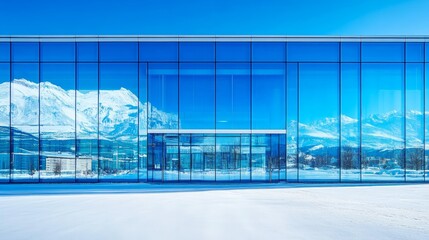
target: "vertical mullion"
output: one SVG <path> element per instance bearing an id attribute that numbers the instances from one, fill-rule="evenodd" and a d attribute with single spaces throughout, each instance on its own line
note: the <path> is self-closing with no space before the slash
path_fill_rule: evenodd
<path id="1" fill-rule="evenodd" d="M 297 67 L 297 81 L 296 85 L 297 103 L 297 114 L 296 119 L 297 117 L 296 132 L 296 140 L 297 138 L 296 145 L 296 153 L 297 177 L 297 181 L 298 183 L 300 179 L 299 172 L 300 167 L 299 152 L 300 154 L 299 139 L 300 136 L 299 131 L 300 112 L 299 110 L 300 108 L 299 102 L 300 90 L 300 70 L 299 66 L 300 62 L 296 63 Z"/>
<path id="2" fill-rule="evenodd" d="M 339 64 L 338 78 L 339 76 L 338 85 L 338 104 L 339 110 L 338 108 L 339 117 L 338 121 L 339 131 L 338 150 L 337 155 L 339 171 L 339 182 L 342 182 L 342 76 L 342 65 L 341 52 L 342 46 L 341 42 L 337 45 L 339 46 L 338 51 L 339 49 L 339 61 L 338 66 Z"/>
<path id="3" fill-rule="evenodd" d="M 38 177 L 38 182 L 40 182 L 41 161 L 41 143 L 40 139 L 41 137 L 40 128 L 41 130 L 40 124 L 41 126 L 40 117 L 40 112 L 41 103 L 40 105 L 41 100 L 40 95 L 40 89 L 41 69 L 40 65 L 41 59 L 41 45 L 40 40 L 39 38 L 38 47 Z"/>
<path id="4" fill-rule="evenodd" d="M 137 177 L 136 181 L 139 182 L 140 182 L 140 43 L 141 42 L 137 41 L 137 52 L 138 56 L 137 65 Z"/>
<path id="5" fill-rule="evenodd" d="M 358 44 L 360 44 L 359 51 L 359 97 L 359 125 L 359 149 L 358 151 L 359 155 L 360 177 L 360 181 L 361 183 L 363 179 L 362 178 L 362 41 Z"/>
<path id="6" fill-rule="evenodd" d="M 406 120 L 407 102 L 406 98 L 407 96 L 406 77 L 407 65 L 405 61 L 406 61 L 406 44 L 404 41 L 403 46 L 404 46 L 403 55 L 404 59 L 403 66 L 403 92 L 404 90 L 403 102 L 404 106 L 403 107 L 403 138 L 404 140 L 403 145 L 404 149 L 403 154 L 404 164 L 403 162 L 404 174 L 404 182 L 406 182 L 407 159 L 407 153 L 406 155 L 407 149 L 407 143 Z"/>
<path id="7" fill-rule="evenodd" d="M 98 53 L 97 60 L 97 159 L 98 163 L 97 170 L 97 181 L 100 182 L 100 170 L 101 166 L 100 165 L 101 161 L 100 160 L 100 150 L 101 146 L 100 135 L 100 42 L 98 38 L 97 45 L 97 55 Z"/>
<path id="8" fill-rule="evenodd" d="M 12 182 L 12 176 L 13 158 L 13 143 L 12 124 L 12 75 L 12 42 L 10 39 L 9 46 L 9 95 L 9 182 Z"/>
<path id="9" fill-rule="evenodd" d="M 75 117 L 74 122 L 75 132 L 74 130 L 75 136 L 75 160 L 75 173 L 74 182 L 78 181 L 77 180 L 77 157 L 77 149 L 78 151 L 77 142 L 77 83 L 77 47 L 76 38 L 75 41 L 75 49 L 74 47 L 75 53 L 75 59 L 74 63 L 75 67 L 74 72 L 75 81 L 74 97 L 75 95 L 74 104 L 75 104 L 74 108 L 75 112 L 74 110 Z"/>

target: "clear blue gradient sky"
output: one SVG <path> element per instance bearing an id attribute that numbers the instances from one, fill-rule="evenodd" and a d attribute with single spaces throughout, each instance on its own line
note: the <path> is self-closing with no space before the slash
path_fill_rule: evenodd
<path id="1" fill-rule="evenodd" d="M 179 34 L 198 34 L 223 35 L 227 34 L 272 35 L 421 35 L 429 34 L 429 0 L 423 0 L 263 0 L 116 0 L 1 0 L 0 9 L 0 35 L 53 34 Z"/>

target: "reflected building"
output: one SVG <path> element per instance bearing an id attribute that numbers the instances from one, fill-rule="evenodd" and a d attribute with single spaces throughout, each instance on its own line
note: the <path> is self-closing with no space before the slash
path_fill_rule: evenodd
<path id="1" fill-rule="evenodd" d="M 280 182 L 425 182 L 429 174 L 426 115 L 429 98 L 426 94 L 429 46 L 425 37 L 406 38 L 348 37 L 254 37 L 240 36 L 218 37 L 203 36 L 185 37 L 170 36 L 78 37 L 57 36 L 45 37 L 4 37 L 0 38 L 0 182 Z"/>

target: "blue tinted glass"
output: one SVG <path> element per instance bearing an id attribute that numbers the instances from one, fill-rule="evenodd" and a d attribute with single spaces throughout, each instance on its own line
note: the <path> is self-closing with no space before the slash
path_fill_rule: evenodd
<path id="1" fill-rule="evenodd" d="M 246 62 L 250 61 L 250 43 L 248 42 L 242 43 L 244 42 L 220 42 L 216 43 L 216 61 L 235 62 L 240 62 L 238 61 Z"/>
<path id="2" fill-rule="evenodd" d="M 99 43 L 100 59 L 100 61 L 109 62 L 129 62 L 138 61 L 138 46 L 136 42 L 113 42 L 115 43 L 107 42 L 101 42 L 103 43 Z"/>
<path id="3" fill-rule="evenodd" d="M 46 62 L 71 62 L 75 61 L 75 43 L 54 43 L 51 42 L 47 43 L 41 43 L 40 47 L 41 55 L 41 61 Z"/>
<path id="4" fill-rule="evenodd" d="M 12 43 L 12 61 L 17 62 L 37 62 L 39 59 L 39 43 L 22 42 L 19 43 Z"/>
<path id="5" fill-rule="evenodd" d="M 2 42 L 4 43 L 0 43 L 0 62 L 6 62 L 10 61 L 10 43 Z"/>
<path id="6" fill-rule="evenodd" d="M 404 62 L 404 43 L 375 43 L 364 42 L 362 45 L 362 62 Z"/>
<path id="7" fill-rule="evenodd" d="M 286 44 L 283 42 L 274 42 L 270 43 L 264 42 L 255 42 L 253 43 L 252 44 L 252 61 L 257 62 L 284 62 L 286 59 Z"/>
<path id="8" fill-rule="evenodd" d="M 179 87 L 179 104 L 180 128 L 185 129 L 214 129 L 215 125 L 215 85 L 214 64 L 208 63 L 197 63 L 193 64 L 189 63 L 180 64 Z"/>
<path id="9" fill-rule="evenodd" d="M 406 61 L 409 62 L 424 62 L 424 43 L 406 43 Z"/>
<path id="10" fill-rule="evenodd" d="M 267 129 L 276 130 L 280 130 L 285 129 L 285 90 L 286 78 L 285 71 L 286 73 L 285 64 L 281 63 L 256 63 L 252 65 L 252 129 L 267 130 Z"/>
<path id="11" fill-rule="evenodd" d="M 429 43 L 425 43 L 425 61 L 428 62 L 429 62 Z"/>
<path id="12" fill-rule="evenodd" d="M 311 42 L 289 42 L 288 45 L 287 59 L 291 62 L 339 62 L 339 43 L 325 42 L 317 42 L 319 43 Z"/>
<path id="13" fill-rule="evenodd" d="M 250 129 L 250 113 L 251 109 L 250 104 L 250 63 L 218 63 L 216 67 L 216 129 Z"/>
<path id="14" fill-rule="evenodd" d="M 341 61 L 344 62 L 359 62 L 360 60 L 360 43 L 358 43 L 352 42 L 354 43 L 348 42 L 343 42 L 345 43 L 341 43 Z"/>
<path id="15" fill-rule="evenodd" d="M 81 42 L 77 43 L 77 61 L 82 62 L 97 62 L 98 60 L 98 43 L 92 42 Z"/>
<path id="16" fill-rule="evenodd" d="M 176 42 L 142 42 L 144 43 L 140 43 L 139 50 L 139 61 L 144 62 L 174 62 L 178 61 L 178 43 Z"/>
<path id="17" fill-rule="evenodd" d="M 150 129 L 178 129 L 178 63 L 154 63 L 152 64 L 148 64 L 148 99 L 150 106 L 148 110 L 148 116 L 149 120 L 148 127 Z"/>
<path id="18" fill-rule="evenodd" d="M 210 62 L 215 61 L 215 46 L 213 42 L 181 42 L 179 48 L 180 46 L 180 53 L 179 57 L 180 61 L 190 62 L 195 61 L 206 62 Z"/>

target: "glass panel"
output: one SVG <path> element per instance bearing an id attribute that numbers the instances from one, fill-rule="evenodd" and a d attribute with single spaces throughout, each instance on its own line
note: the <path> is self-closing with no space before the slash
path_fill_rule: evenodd
<path id="1" fill-rule="evenodd" d="M 215 60 L 215 44 L 212 42 L 181 42 L 179 46 L 180 49 L 179 54 L 179 61 L 184 62 L 214 62 Z"/>
<path id="2" fill-rule="evenodd" d="M 241 159 L 241 139 L 240 135 L 218 134 L 216 138 L 216 181 L 240 181 Z"/>
<path id="3" fill-rule="evenodd" d="M 241 134 L 240 139 L 240 151 L 241 149 L 240 156 L 240 162 L 241 160 L 240 167 L 240 179 L 242 182 L 246 182 L 251 180 L 251 148 L 250 144 L 251 136 L 250 134 Z"/>
<path id="4" fill-rule="evenodd" d="M 285 64 L 277 63 L 270 64 L 268 63 L 256 63 L 252 65 L 252 129 L 267 130 L 285 130 L 285 77 L 286 79 L 285 70 Z"/>
<path id="5" fill-rule="evenodd" d="M 180 129 L 215 129 L 215 85 L 214 64 L 208 63 L 197 63 L 195 64 L 186 63 L 180 64 L 179 103 Z"/>
<path id="6" fill-rule="evenodd" d="M 140 44 L 139 49 L 140 53 L 139 58 L 140 56 L 140 62 L 177 62 L 178 60 L 178 43 L 176 42 L 145 42 L 141 43 L 138 44 Z"/>
<path id="7" fill-rule="evenodd" d="M 339 64 L 325 64 L 299 64 L 299 181 L 339 181 L 339 79 Z"/>
<path id="8" fill-rule="evenodd" d="M 405 48 L 406 46 L 406 61 L 409 62 L 424 62 L 424 43 L 415 43 L 407 42 Z"/>
<path id="9" fill-rule="evenodd" d="M 290 62 L 339 62 L 339 43 L 327 42 L 288 42 L 287 60 Z"/>
<path id="10" fill-rule="evenodd" d="M 149 119 L 148 126 L 149 129 L 178 129 L 178 63 L 158 63 L 154 64 L 148 63 L 148 118 Z"/>
<path id="11" fill-rule="evenodd" d="M 425 135 L 424 144 L 425 153 L 424 162 L 425 160 L 424 166 L 425 174 L 424 172 L 425 181 L 428 182 L 429 180 L 429 118 L 428 114 L 429 110 L 428 111 L 429 105 L 429 65 L 427 62 L 425 65 L 425 90 L 424 88 L 425 94 L 425 98 L 424 121 L 424 131 Z M 428 50 L 428 44 L 425 49 Z"/>
<path id="12" fill-rule="evenodd" d="M 75 65 L 66 63 L 48 63 L 41 64 L 40 101 L 40 175 L 42 181 L 74 181 L 75 177 L 76 164 L 75 157 Z"/>
<path id="13" fill-rule="evenodd" d="M 282 62 L 286 61 L 286 44 L 283 42 L 253 42 L 252 45 L 252 61 L 255 62 Z"/>
<path id="14" fill-rule="evenodd" d="M 99 110 L 99 135 L 100 181 L 137 181 L 137 164 L 138 152 L 137 144 L 138 125 L 138 64 L 126 63 L 119 63 L 115 64 L 109 63 L 99 64 L 100 73 Z"/>
<path id="15" fill-rule="evenodd" d="M 216 61 L 219 62 L 249 62 L 250 60 L 250 43 L 248 42 L 220 42 L 216 43 Z"/>
<path id="16" fill-rule="evenodd" d="M 217 180 L 215 172 L 215 139 L 214 135 L 208 134 L 209 135 L 196 134 L 192 134 L 191 137 L 191 181 L 213 181 Z"/>
<path id="17" fill-rule="evenodd" d="M 12 65 L 12 78 L 13 80 L 11 88 L 11 125 L 13 150 L 12 155 L 12 181 L 19 182 L 39 182 L 39 64 L 33 64 L 17 63 Z"/>
<path id="18" fill-rule="evenodd" d="M 6 42 L 1 42 L 0 45 L 0 62 L 9 62 L 10 60 L 10 43 Z"/>
<path id="19" fill-rule="evenodd" d="M 148 116 L 148 112 L 147 89 L 148 84 L 147 81 L 148 72 L 147 69 L 147 65 L 148 64 L 144 63 L 139 65 L 139 103 L 138 101 L 139 107 L 138 124 L 139 128 L 138 132 L 139 138 L 138 142 L 139 146 L 139 154 L 138 152 L 139 160 L 139 168 L 138 166 L 139 175 L 138 180 L 145 183 L 148 179 L 147 178 L 147 153 L 148 155 L 147 146 L 147 138 Z"/>
<path id="20" fill-rule="evenodd" d="M 250 104 L 250 64 L 238 64 L 218 63 L 216 66 L 216 129 L 250 129 L 250 113 L 251 109 Z"/>
<path id="21" fill-rule="evenodd" d="M 98 60 L 98 43 L 94 42 L 78 42 L 77 45 L 77 61 L 82 62 L 97 62 Z"/>
<path id="22" fill-rule="evenodd" d="M 180 134 L 179 137 L 179 180 L 182 181 L 190 181 L 191 179 L 191 135 L 189 134 Z"/>
<path id="23" fill-rule="evenodd" d="M 298 64 L 294 63 L 288 63 L 287 66 L 287 124 L 287 182 L 296 182 L 298 179 L 298 164 L 297 159 L 298 154 L 297 149 L 298 133 L 298 123 L 297 125 L 298 110 Z"/>
<path id="24" fill-rule="evenodd" d="M 94 63 L 82 63 L 77 64 L 76 107 L 76 142 L 77 146 L 76 155 L 76 177 L 78 182 L 87 182 L 98 181 L 98 110 L 98 64 Z"/>
<path id="25" fill-rule="evenodd" d="M 0 182 L 8 182 L 10 175 L 10 89 L 10 64 L 0 63 Z"/>
<path id="26" fill-rule="evenodd" d="M 263 181 L 274 182 L 279 180 L 280 158 L 286 157 L 280 155 L 280 149 L 279 134 L 253 134 L 252 137 L 252 175 L 251 177 L 252 181 Z"/>
<path id="27" fill-rule="evenodd" d="M 59 43 L 49 42 L 44 42 L 40 44 L 41 57 L 41 61 L 46 62 L 74 62 L 75 60 L 75 43 L 67 43 L 63 42 Z"/>
<path id="28" fill-rule="evenodd" d="M 362 42 L 362 62 L 404 62 L 404 43 L 376 43 Z"/>
<path id="29" fill-rule="evenodd" d="M 359 123 L 360 115 L 360 64 L 348 63 L 343 63 L 341 66 L 341 181 L 345 182 L 352 181 L 360 181 L 360 158 L 359 154 L 360 144 L 360 121 Z"/>
<path id="30" fill-rule="evenodd" d="M 404 181 L 404 170 L 403 172 L 404 161 L 404 64 L 377 64 L 362 64 L 362 94 L 362 117 L 361 121 L 362 133 L 362 153 L 361 157 L 362 171 L 362 181 Z"/>
<path id="31" fill-rule="evenodd" d="M 419 63 L 408 63 L 406 66 L 406 91 L 405 93 L 406 97 L 405 101 L 406 117 L 405 133 L 406 145 L 406 159 L 405 163 L 406 173 L 406 181 L 424 181 L 424 171 L 423 173 L 424 165 L 424 117 L 423 115 L 424 111 L 424 65 Z"/>
<path id="32" fill-rule="evenodd" d="M 17 43 L 12 43 L 12 61 L 15 62 L 38 62 L 39 60 L 39 43 L 23 42 L 15 42 Z"/>
<path id="33" fill-rule="evenodd" d="M 344 62 L 360 62 L 360 52 L 361 54 L 360 47 L 360 43 L 356 42 L 345 42 L 341 43 L 341 61 Z"/>
<path id="34" fill-rule="evenodd" d="M 138 61 L 138 46 L 137 42 L 113 42 L 115 43 L 107 42 L 100 42 L 99 45 L 100 62 L 134 62 Z"/>

